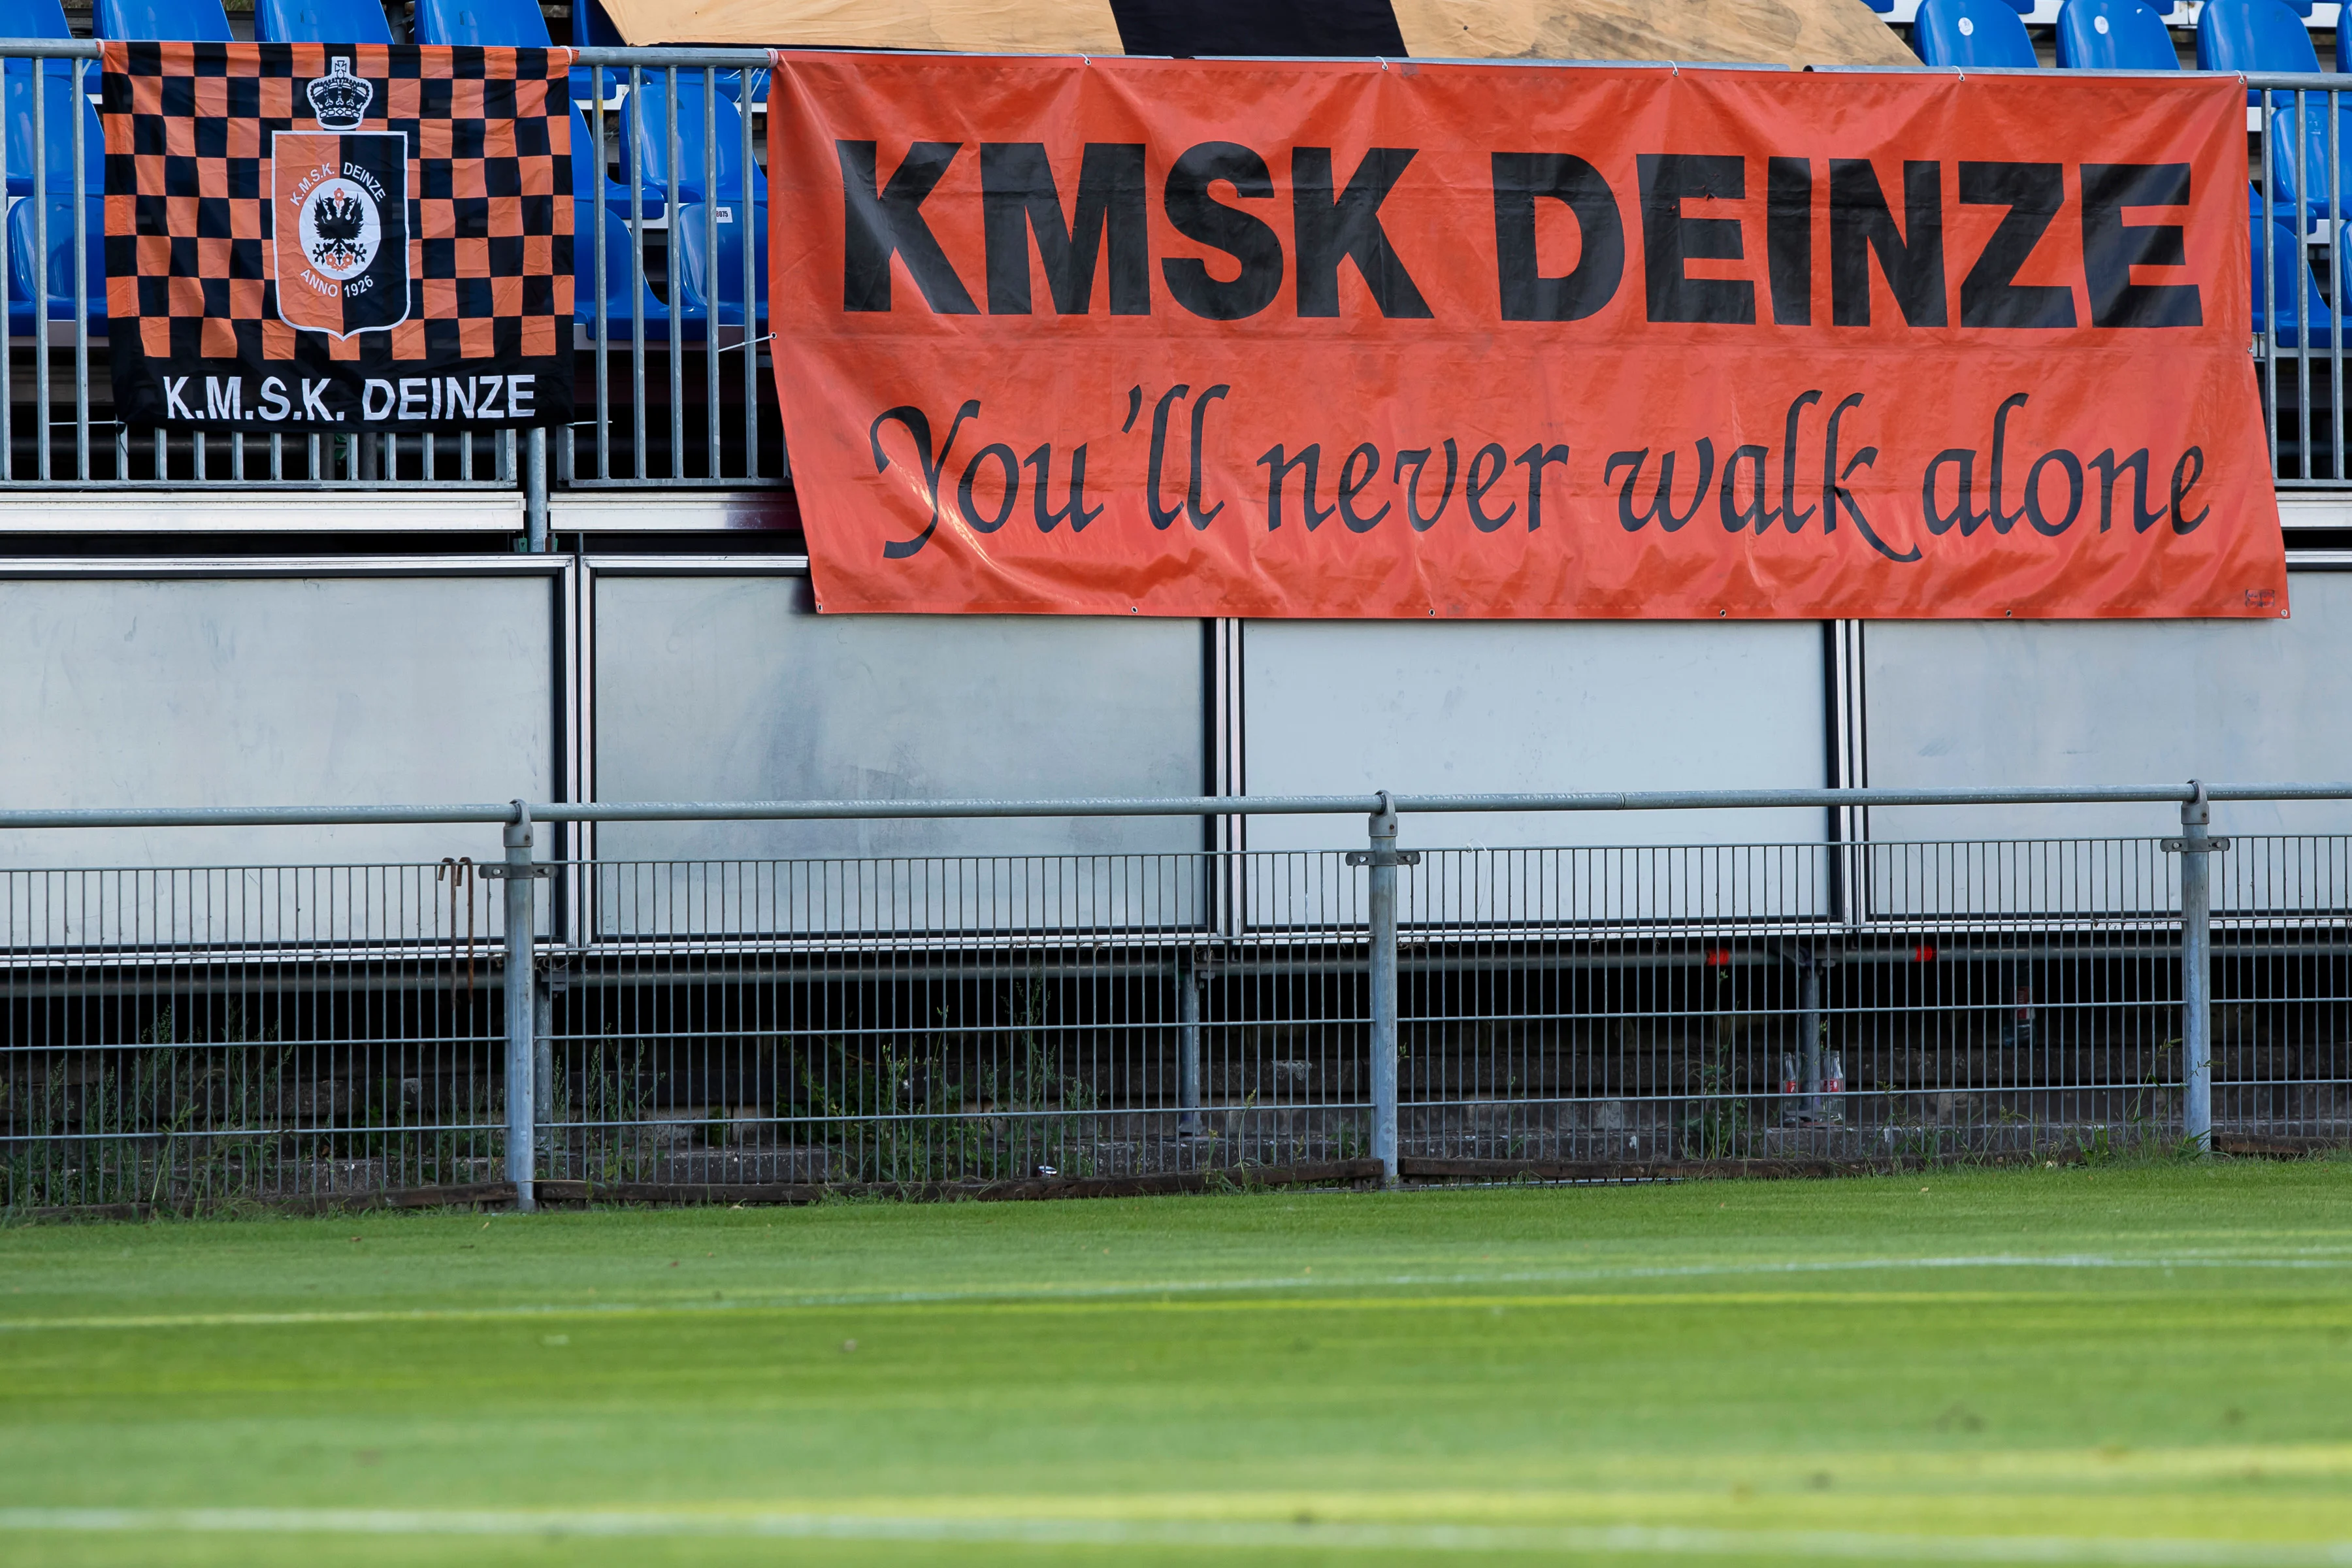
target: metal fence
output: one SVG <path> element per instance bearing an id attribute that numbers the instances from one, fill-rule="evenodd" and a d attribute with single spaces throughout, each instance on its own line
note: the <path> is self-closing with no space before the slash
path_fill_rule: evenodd
<path id="1" fill-rule="evenodd" d="M 2087 791 L 1794 791 L 1665 795 L 1247 798 L 0 813 L 0 837 L 59 826 L 418 822 L 504 826 L 505 858 L 400 865 L 0 871 L 0 1203 L 11 1207 L 512 1197 L 791 1199 L 845 1185 L 895 1190 L 1129 1190 L 1227 1180 L 1602 1177 L 1734 1160 L 1854 1165 L 1961 1158 L 2095 1158 L 2129 1146 L 2305 1149 L 2352 1141 L 2352 837 L 2210 836 L 2210 801 L 2352 800 L 2352 784 Z M 925 817 L 1250 817 L 1366 813 L 1363 849 L 730 860 L 533 859 L 540 823 Z M 1851 819 L 1856 806 L 2179 803 L 2172 837 L 1503 848 L 1399 848 L 1399 815 L 1549 811 L 1563 840 L 1593 811 L 1668 809 L 1791 807 L 1801 824 Z"/>
<path id="2" fill-rule="evenodd" d="M 0 39 L 0 75 L 10 82 L 6 113 L 24 116 L 36 156 L 29 169 L 8 169 L 0 137 L 0 184 L 9 194 L 7 249 L 25 264 L 0 267 L 0 314 L 9 321 L 10 351 L 0 361 L 0 481 L 65 486 L 522 487 L 540 518 L 548 487 L 746 488 L 785 484 L 790 474 L 766 342 L 765 50 L 592 48 L 574 50 L 575 233 L 575 424 L 527 437 L 523 452 L 510 433 L 351 437 L 138 431 L 117 423 L 104 354 L 103 216 L 94 186 L 96 43 L 81 40 Z M 2352 263 L 2346 254 L 2341 142 L 2343 76 L 2250 77 L 2248 175 L 2255 298 L 2253 342 L 2275 472 L 2283 484 L 2336 488 L 2346 482 L 2345 317 Z"/>

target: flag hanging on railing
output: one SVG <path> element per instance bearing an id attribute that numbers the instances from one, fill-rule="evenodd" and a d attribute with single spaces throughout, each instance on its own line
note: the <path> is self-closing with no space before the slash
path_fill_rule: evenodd
<path id="1" fill-rule="evenodd" d="M 571 418 L 572 227 L 568 56 L 557 50 L 324 45 L 107 42 L 103 57 L 107 301 L 118 417 L 128 426 L 343 433 L 560 425 Z"/>

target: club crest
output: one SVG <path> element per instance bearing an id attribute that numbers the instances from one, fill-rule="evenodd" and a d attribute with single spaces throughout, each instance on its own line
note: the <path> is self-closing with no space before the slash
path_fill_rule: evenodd
<path id="1" fill-rule="evenodd" d="M 401 134 L 280 132 L 273 137 L 273 269 L 278 315 L 289 325 L 342 339 L 357 332 L 387 329 L 407 319 L 410 305 L 406 138 Z"/>

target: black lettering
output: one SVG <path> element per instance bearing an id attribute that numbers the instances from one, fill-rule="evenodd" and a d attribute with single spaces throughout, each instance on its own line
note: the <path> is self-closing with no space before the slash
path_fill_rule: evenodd
<path id="1" fill-rule="evenodd" d="M 2011 329 L 2072 328 L 2076 324 L 2073 289 L 2065 286 L 2018 285 L 2014 280 L 2064 203 L 2063 168 L 2056 163 L 1962 161 L 1958 169 L 1958 200 L 1965 205 L 2003 205 L 2007 210 L 1959 287 L 1960 318 L 1962 326 Z"/>
<path id="2" fill-rule="evenodd" d="M 1792 400 L 1785 416 L 1784 432 L 1781 517 L 1788 531 L 1795 533 L 1815 514 L 1812 508 L 1798 510 L 1796 497 L 1796 461 L 1801 415 L 1804 408 L 1819 402 L 1822 395 L 1818 390 L 1808 390 Z"/>
<path id="3" fill-rule="evenodd" d="M 1380 455 L 1377 446 L 1365 442 L 1353 449 L 1344 462 L 1337 489 L 1336 502 L 1343 521 L 1351 532 L 1367 532 L 1382 521 L 1391 509 L 1391 503 L 1383 503 L 1379 511 L 1367 517 L 1359 516 L 1351 503 L 1378 473 Z M 1358 470 L 1360 461 L 1362 466 L 1360 474 Z"/>
<path id="4" fill-rule="evenodd" d="M 2065 532 L 2080 512 L 2083 501 L 2084 479 L 2082 464 L 2071 451 L 2056 448 L 2039 457 L 2030 469 L 2023 500 L 2024 514 L 2036 531 L 2053 538 Z M 2054 462 L 2061 465 L 2067 481 L 2069 497 L 2065 515 L 2053 523 L 2049 519 L 2041 502 L 2041 485 L 2043 468 Z"/>
<path id="5" fill-rule="evenodd" d="M 1188 520 L 1196 531 L 1205 530 L 1223 508 L 1223 501 L 1204 510 L 1202 505 L 1204 479 L 1204 426 L 1209 405 L 1226 397 L 1230 391 L 1229 384 L 1219 384 L 1207 388 L 1192 405 L 1191 432 L 1192 445 L 1185 509 Z"/>
<path id="6" fill-rule="evenodd" d="M 1495 153 L 1491 158 L 1501 318 L 1507 321 L 1568 321 L 1588 318 L 1610 301 L 1622 280 L 1625 256 L 1624 232 L 1617 199 L 1604 177 L 1585 160 L 1563 153 Z M 1557 278 L 1542 276 L 1537 254 L 1537 203 L 1540 198 L 1564 202 L 1574 215 L 1580 234 L 1578 262 L 1567 274 Z"/>
<path id="7" fill-rule="evenodd" d="M 2169 510 L 2173 532 L 2178 536 L 2192 531 L 2209 517 L 2210 509 L 2209 505 L 2193 518 L 2184 518 L 2182 508 L 2190 488 L 2201 478 L 2204 463 L 2200 447 L 2190 446 L 2177 462 L 2171 479 Z"/>
<path id="8" fill-rule="evenodd" d="M 1947 325 L 1939 163 L 1907 160 L 1904 165 L 1905 222 L 1899 233 L 1871 162 L 1861 159 L 1832 159 L 1830 190 L 1830 261 L 1833 323 L 1842 326 L 1867 326 L 1871 321 L 1870 258 L 1873 253 L 1906 323 L 1913 327 Z"/>
<path id="9" fill-rule="evenodd" d="M 1696 279 L 1686 276 L 1686 261 L 1745 258 L 1739 220 L 1727 217 L 1685 217 L 1682 205 L 1685 199 L 1740 200 L 1745 196 L 1745 160 L 1736 155 L 1643 154 L 1636 157 L 1643 224 L 1645 289 L 1650 321 L 1753 324 L 1755 318 L 1754 284 L 1743 279 Z"/>
<path id="10" fill-rule="evenodd" d="M 1417 149 L 1370 147 L 1345 188 L 1334 197 L 1331 152 L 1328 148 L 1301 146 L 1292 150 L 1297 310 L 1300 317 L 1331 317 L 1339 315 L 1338 267 L 1343 258 L 1353 261 L 1383 318 L 1427 319 L 1433 314 L 1389 242 L 1379 218 L 1378 209 L 1416 153 Z"/>
<path id="11" fill-rule="evenodd" d="M 1058 523 L 1067 521 L 1075 535 L 1102 514 L 1104 507 L 1085 508 L 1084 492 L 1087 447 L 1083 443 L 1072 452 L 1067 500 L 1063 510 L 1048 512 L 1048 486 L 1052 459 L 1052 446 L 1048 443 L 1041 446 L 1024 461 L 1035 471 L 1031 491 L 1035 521 L 1041 533 L 1051 533 Z"/>
<path id="12" fill-rule="evenodd" d="M 1160 500 L 1161 474 L 1163 470 L 1168 426 L 1172 405 L 1189 395 L 1189 384 L 1178 384 L 1163 394 L 1155 405 L 1149 454 L 1146 497 L 1150 522 L 1155 529 L 1164 531 L 1183 513 L 1179 507 L 1162 507 Z"/>
<path id="13" fill-rule="evenodd" d="M 1302 500 L 1303 515 L 1308 531 L 1314 531 L 1333 513 L 1333 507 L 1318 507 L 1316 499 L 1320 444 L 1309 444 L 1295 457 L 1287 457 L 1284 446 L 1277 444 L 1257 459 L 1257 466 L 1268 467 L 1267 517 L 1269 532 L 1280 527 L 1285 479 L 1293 468 L 1304 466 L 1305 482 Z"/>
<path id="14" fill-rule="evenodd" d="M 1413 477 L 1405 489 L 1409 521 L 1415 531 L 1425 531 L 1438 521 L 1450 501 L 1457 476 L 1458 450 L 1455 441 L 1449 437 L 1442 443 L 1445 459 L 1444 484 L 1436 510 L 1424 518 L 1417 509 L 1418 484 L 1423 468 L 1431 455 L 1430 448 L 1402 450 L 1396 456 L 1391 482 L 1401 481 L 1408 459 L 1412 464 Z"/>
<path id="15" fill-rule="evenodd" d="M 2016 521 L 2024 516 L 2023 508 L 2015 512 L 2004 512 L 2002 502 L 2007 419 L 2013 408 L 2021 407 L 2029 399 L 2027 394 L 2011 395 L 1999 406 L 1995 415 L 1990 466 L 1990 520 L 1998 533 L 2005 536 Z M 1963 529 L 1964 537 L 1970 531 Z"/>
<path id="16" fill-rule="evenodd" d="M 1528 530 L 1531 533 L 1541 527 L 1542 479 L 1546 467 L 1553 465 L 1566 466 L 1570 456 L 1570 447 L 1565 445 L 1545 446 L 1539 442 L 1531 446 L 1514 460 L 1515 465 L 1528 468 Z"/>
<path id="17" fill-rule="evenodd" d="M 1845 397 L 1832 412 L 1826 435 L 1823 480 L 1825 523 L 1824 533 L 1834 531 L 1841 510 L 1855 525 L 1874 549 L 1888 559 L 1905 564 L 1921 560 L 1921 548 L 1916 544 L 1906 552 L 1896 552 L 1879 536 L 1844 482 L 1857 468 L 1874 467 L 1878 449 L 1874 446 L 1860 447 L 1842 469 L 1839 464 L 1840 426 L 1846 412 L 1863 404 L 1865 395 L 1856 394 Z"/>
<path id="18" fill-rule="evenodd" d="M 1970 536 L 1990 517 L 1990 512 L 1975 510 L 1973 500 L 1974 468 L 1977 454 L 1974 448 L 1949 448 L 1938 453 L 1927 467 L 1922 487 L 1922 507 L 1931 533 L 1941 536 L 1957 524 L 1963 538 Z M 1954 510 L 1947 513 L 1938 505 L 1937 496 L 1938 472 L 1948 464 L 1956 468 L 1957 498 Z"/>
<path id="19" fill-rule="evenodd" d="M 1009 519 L 1016 503 L 1019 490 L 1019 464 L 1011 447 L 993 442 L 979 450 L 965 467 L 958 489 L 958 508 L 965 522 L 976 532 L 993 533 Z M 982 465 L 992 458 L 1003 467 L 1004 478 L 1001 500 L 993 516 L 983 520 L 974 504 L 975 483 Z"/>
<path id="20" fill-rule="evenodd" d="M 1034 232 L 1036 249 L 1058 314 L 1088 313 L 1097 259 L 1108 249 L 1108 310 L 1113 316 L 1150 314 L 1149 233 L 1143 143 L 1089 143 L 1084 146 L 1074 214 L 1066 225 L 1055 176 L 1042 143 L 982 143 L 981 162 L 989 310 L 994 314 L 1028 314 L 1031 310 L 1030 233 Z"/>
<path id="21" fill-rule="evenodd" d="M 2082 166 L 2084 262 L 2093 324 L 2104 328 L 2155 328 L 2201 325 L 2200 292 L 2195 283 L 2152 285 L 2131 282 L 2132 268 L 2186 266 L 2184 229 L 2179 223 L 2126 226 L 2122 215 L 2127 207 L 2185 207 L 2190 200 L 2190 166 L 2185 163 L 2162 164 L 2085 164 Z"/>
<path id="22" fill-rule="evenodd" d="M 1177 159 L 1164 184 L 1164 207 L 1171 226 L 1189 238 L 1228 254 L 1240 265 L 1237 276 L 1230 280 L 1213 277 L 1205 262 L 1194 258 L 1164 258 L 1161 272 L 1173 298 L 1191 313 L 1208 320 L 1226 321 L 1244 319 L 1264 310 L 1278 293 L 1285 269 L 1280 240 L 1272 226 L 1255 216 L 1214 200 L 1210 188 L 1220 182 L 1231 185 L 1239 198 L 1261 199 L 1273 197 L 1274 184 L 1266 163 L 1255 151 L 1236 143 L 1217 142 L 1195 145 Z"/>
<path id="23" fill-rule="evenodd" d="M 844 185 L 844 310 L 850 311 L 888 311 L 892 307 L 891 257 L 900 258 L 934 313 L 973 314 L 978 309 L 920 213 L 920 206 L 947 170 L 961 143 L 915 142 L 885 188 L 877 186 L 876 142 L 837 141 L 836 147 Z"/>
<path id="24" fill-rule="evenodd" d="M 1781 515 L 1778 510 L 1767 510 L 1764 504 L 1768 448 L 1760 445 L 1744 445 L 1737 447 L 1725 463 L 1718 498 L 1718 510 L 1723 526 L 1727 532 L 1739 532 L 1752 526 L 1753 531 L 1760 535 Z M 1739 469 L 1744 462 L 1751 466 L 1750 499 L 1744 507 L 1738 504 L 1737 495 Z"/>
<path id="25" fill-rule="evenodd" d="M 925 492 L 929 503 L 929 520 L 921 533 L 911 541 L 886 542 L 882 549 L 885 559 L 907 559 L 920 552 L 937 528 L 940 508 L 939 481 L 962 422 L 978 416 L 981 405 L 977 398 L 963 402 L 936 458 L 930 453 L 930 427 L 927 416 L 918 405 L 902 405 L 887 410 L 877 416 L 869 427 L 869 440 L 877 475 L 890 467 L 878 437 L 883 425 L 893 422 L 902 425 L 914 441 L 923 473 Z"/>
<path id="26" fill-rule="evenodd" d="M 1767 222 L 1768 262 L 1775 322 L 1784 325 L 1811 325 L 1813 224 L 1811 164 L 1809 159 L 1774 156 L 1768 163 Z"/>
<path id="27" fill-rule="evenodd" d="M 1483 532 L 1493 532 L 1507 523 L 1517 511 L 1516 502 L 1498 517 L 1489 517 L 1481 505 L 1486 494 L 1499 481 L 1509 465 L 1506 449 L 1498 444 L 1490 443 L 1480 447 L 1470 462 L 1465 487 L 1465 500 L 1475 527 Z"/>
<path id="28" fill-rule="evenodd" d="M 2147 510 L 2149 473 L 2149 452 L 2144 447 L 2118 463 L 2113 447 L 2090 459 L 2088 465 L 2101 474 L 2101 531 L 2109 531 L 2113 521 L 2115 485 L 2121 471 L 2130 470 L 2134 478 L 2132 509 L 2135 532 L 2143 532 L 2168 515 L 2164 510 Z"/>
<path id="29" fill-rule="evenodd" d="M 1678 454 L 1670 448 L 1660 455 L 1657 486 L 1649 507 L 1637 514 L 1633 510 L 1632 495 L 1650 450 L 1646 448 L 1612 454 L 1604 468 L 1604 484 L 1613 483 L 1620 468 L 1631 468 L 1619 493 L 1619 520 L 1625 531 L 1637 531 L 1654 519 L 1660 522 L 1663 532 L 1675 532 L 1694 517 L 1708 492 L 1714 472 L 1714 454 L 1711 438 L 1701 437 L 1695 446 L 1700 469 L 1688 508 L 1677 515 L 1671 507 L 1671 490 Z"/>

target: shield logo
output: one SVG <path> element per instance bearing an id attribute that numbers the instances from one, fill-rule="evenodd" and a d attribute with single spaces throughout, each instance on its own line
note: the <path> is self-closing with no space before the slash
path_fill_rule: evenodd
<path id="1" fill-rule="evenodd" d="M 407 319 L 410 305 L 407 141 L 404 133 L 278 132 L 272 136 L 272 270 L 278 315 L 288 325 L 343 339 L 360 331 L 387 330 Z"/>

